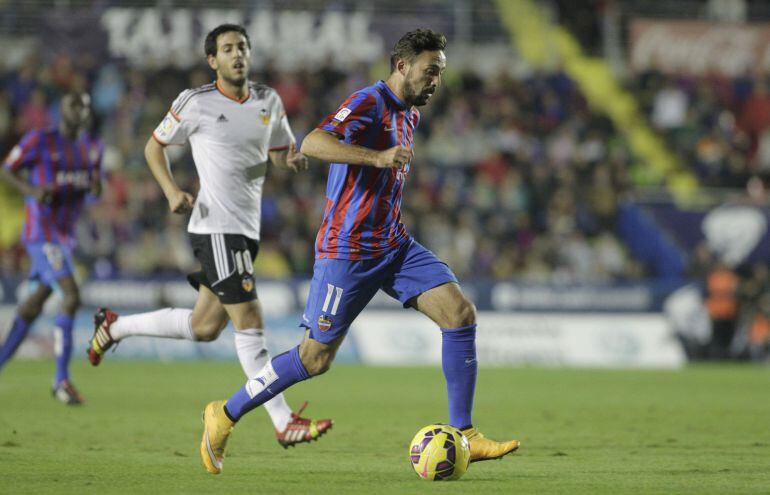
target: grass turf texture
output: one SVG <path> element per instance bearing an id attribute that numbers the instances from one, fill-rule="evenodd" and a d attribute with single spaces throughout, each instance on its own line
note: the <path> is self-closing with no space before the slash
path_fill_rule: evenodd
<path id="1" fill-rule="evenodd" d="M 0 493 L 394 493 L 565 493 L 574 494 L 661 493 L 769 493 L 770 485 L 770 369 L 750 366 L 694 366 L 680 372 L 522 369 L 481 369 L 477 388 L 475 424 L 491 438 L 518 438 L 524 442 L 520 452 L 500 460 L 474 464 L 460 481 L 431 483 L 419 479 L 408 464 L 407 445 L 417 429 L 432 422 L 446 421 L 444 384 L 440 369 L 426 368 L 401 369 L 336 366 L 330 373 L 295 387 L 286 394 L 295 409 L 305 399 L 312 401 L 308 414 L 335 418 L 335 428 L 318 442 L 286 450 L 278 446 L 265 411 L 255 410 L 237 425 L 229 445 L 223 473 L 217 477 L 205 473 L 198 456 L 201 428 L 200 413 L 206 401 L 224 397 L 243 383 L 236 363 L 155 363 L 108 361 L 95 370 L 79 362 L 74 368 L 75 381 L 89 402 L 75 409 L 53 401 L 47 387 L 52 371 L 52 362 L 12 361 L 0 375 Z"/>

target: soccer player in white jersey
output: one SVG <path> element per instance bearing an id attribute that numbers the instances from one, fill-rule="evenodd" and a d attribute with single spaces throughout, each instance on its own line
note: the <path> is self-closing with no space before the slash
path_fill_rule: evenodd
<path id="1" fill-rule="evenodd" d="M 146 336 L 203 341 L 215 340 L 231 319 L 235 328 L 235 345 L 243 370 L 249 378 L 254 377 L 270 359 L 265 343 L 263 317 L 254 284 L 253 259 L 257 254 L 260 231 L 260 204 L 267 159 L 277 166 L 297 171 L 307 169 L 307 159 L 295 149 L 295 141 L 280 98 L 272 88 L 248 82 L 250 42 L 244 27 L 224 23 L 206 36 L 205 48 L 208 64 L 216 73 L 216 82 L 181 92 L 146 144 L 145 155 L 149 167 L 167 198 L 170 210 L 176 213 L 192 212 L 188 228 L 194 253 L 203 269 L 187 277 L 199 293 L 194 309 L 169 308 L 147 313 L 120 316 L 107 308 L 100 308 L 94 316 L 95 330 L 88 352 L 90 362 L 96 367 L 114 344 L 130 336 Z M 333 421 L 305 419 L 290 409 L 282 394 L 266 405 L 280 444 L 285 447 L 317 439 L 332 427 Z M 197 198 L 177 185 L 170 170 L 166 146 L 183 144 L 189 140 L 200 183 Z"/>

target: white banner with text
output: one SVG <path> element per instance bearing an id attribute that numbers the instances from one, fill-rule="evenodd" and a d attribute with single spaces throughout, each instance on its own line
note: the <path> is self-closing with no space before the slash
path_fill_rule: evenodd
<path id="1" fill-rule="evenodd" d="M 481 312 L 478 316 L 477 347 L 478 359 L 481 366 L 539 365 L 546 366 L 672 368 L 681 367 L 687 361 L 683 350 L 663 316 L 657 313 L 620 314 L 594 313 L 557 314 Z M 441 335 L 435 324 L 417 312 L 365 311 L 355 322 L 351 331 L 361 361 L 368 364 L 385 365 L 436 365 L 441 363 Z"/>

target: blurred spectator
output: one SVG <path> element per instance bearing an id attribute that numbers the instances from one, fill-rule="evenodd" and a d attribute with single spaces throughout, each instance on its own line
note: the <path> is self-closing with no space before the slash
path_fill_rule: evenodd
<path id="1" fill-rule="evenodd" d="M 16 133 L 21 134 L 35 128 L 44 128 L 50 125 L 45 93 L 41 89 L 36 89 L 32 91 L 29 99 L 21 106 Z"/>
<path id="2" fill-rule="evenodd" d="M 679 128 L 684 124 L 688 109 L 687 94 L 671 81 L 668 81 L 666 85 L 658 91 L 654 98 L 651 119 L 653 124 L 660 129 L 675 129 Z"/>
<path id="3" fill-rule="evenodd" d="M 768 94 L 767 82 L 763 79 L 759 79 L 754 84 L 753 91 L 750 97 L 743 103 L 738 122 L 743 131 L 747 133 L 750 139 L 750 156 L 753 156 L 757 150 L 761 133 L 770 126 L 770 94 Z"/>
<path id="4" fill-rule="evenodd" d="M 750 359 L 757 361 L 766 362 L 770 356 L 770 293 L 764 293 L 757 302 L 757 311 L 750 320 L 749 326 L 748 347 L 748 352 Z"/>
<path id="5" fill-rule="evenodd" d="M 706 282 L 707 291 L 706 300 L 706 305 L 712 321 L 712 338 L 710 348 L 710 358 L 722 359 L 728 357 L 728 350 L 732 342 L 736 327 L 736 319 L 738 315 L 738 289 L 739 279 L 735 272 L 729 269 L 727 265 L 720 260 L 708 275 Z"/>

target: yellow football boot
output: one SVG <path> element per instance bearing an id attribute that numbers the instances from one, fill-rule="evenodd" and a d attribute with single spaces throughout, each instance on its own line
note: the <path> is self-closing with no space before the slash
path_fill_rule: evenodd
<path id="1" fill-rule="evenodd" d="M 210 402 L 205 408 L 203 414 L 204 429 L 200 449 L 201 458 L 207 471 L 213 474 L 219 474 L 222 468 L 226 444 L 234 424 L 226 415 L 224 411 L 225 400 Z"/>
<path id="2" fill-rule="evenodd" d="M 505 442 L 499 442 L 488 439 L 480 432 L 473 427 L 461 431 L 468 439 L 470 447 L 470 463 L 495 459 L 499 459 L 508 454 L 518 449 L 520 445 L 519 440 L 512 440 Z"/>

